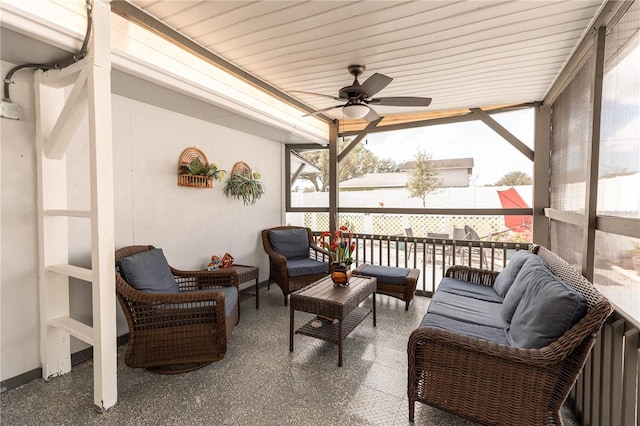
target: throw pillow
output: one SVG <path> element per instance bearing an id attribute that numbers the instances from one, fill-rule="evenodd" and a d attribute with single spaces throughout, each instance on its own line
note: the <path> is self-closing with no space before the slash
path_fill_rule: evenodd
<path id="1" fill-rule="evenodd" d="M 535 348 L 541 348 L 550 344 L 556 340 L 577 323 L 586 315 L 588 308 L 587 300 L 579 293 L 564 283 L 550 271 L 543 268 L 535 268 L 531 273 L 534 277 L 528 286 L 513 316 L 510 326 L 507 331 L 507 338 L 511 346 L 530 349 Z"/>
<path id="2" fill-rule="evenodd" d="M 180 292 L 179 288 L 172 273 L 162 250 L 158 248 L 142 252 L 121 259 L 118 263 L 121 274 L 127 283 L 137 290 L 145 292 L 156 293 L 176 293 Z"/>
<path id="3" fill-rule="evenodd" d="M 524 264 L 530 257 L 535 255 L 525 250 L 520 250 L 515 252 L 503 270 L 497 276 L 493 287 L 496 293 L 497 293 L 503 298 L 505 297 L 515 278 Z"/>
<path id="4" fill-rule="evenodd" d="M 274 250 L 288 259 L 296 259 L 309 257 L 309 241 L 306 228 L 292 228 L 294 229 L 276 230 L 269 230 L 269 237 L 271 245 Z"/>
<path id="5" fill-rule="evenodd" d="M 505 296 L 501 313 L 502 317 L 505 321 L 510 322 L 517 307 L 527 287 L 538 276 L 532 275 L 532 271 L 537 268 L 549 269 L 544 261 L 538 255 L 534 255 L 528 258 L 521 267 L 508 291 Z"/>

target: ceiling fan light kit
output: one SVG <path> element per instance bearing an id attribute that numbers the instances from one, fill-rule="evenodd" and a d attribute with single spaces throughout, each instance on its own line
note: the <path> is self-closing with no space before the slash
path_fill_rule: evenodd
<path id="1" fill-rule="evenodd" d="M 343 113 L 347 118 L 354 119 L 361 119 L 365 117 L 369 113 L 370 109 L 368 106 L 361 104 L 350 104 L 352 105 L 347 105 L 343 107 Z"/>
<path id="2" fill-rule="evenodd" d="M 336 105 L 318 110 L 304 115 L 309 116 L 314 115 L 334 109 L 341 108 L 345 117 L 352 119 L 364 119 L 369 122 L 373 121 L 379 118 L 378 113 L 368 105 L 394 106 L 407 107 L 427 107 L 430 103 L 432 98 L 420 97 L 387 97 L 373 98 L 371 97 L 386 87 L 394 79 L 379 73 L 375 73 L 368 78 L 361 85 L 357 77 L 364 73 L 367 68 L 363 65 L 349 65 L 348 70 L 354 77 L 353 83 L 349 86 L 344 87 L 339 90 L 337 97 L 328 95 L 308 92 L 294 91 L 295 92 L 308 94 L 330 98 L 339 101 L 346 101 L 344 104 Z"/>

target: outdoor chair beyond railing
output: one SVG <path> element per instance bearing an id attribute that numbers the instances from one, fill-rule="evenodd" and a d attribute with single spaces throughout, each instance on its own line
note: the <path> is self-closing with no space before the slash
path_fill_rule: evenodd
<path id="1" fill-rule="evenodd" d="M 122 247 L 115 252 L 117 296 L 129 326 L 128 343 L 124 361 L 131 368 L 145 368 L 153 372 L 163 374 L 176 374 L 195 370 L 224 357 L 232 330 L 239 320 L 238 272 L 225 273 L 204 271 L 180 271 L 169 266 L 161 249 L 145 245 Z"/>
<path id="2" fill-rule="evenodd" d="M 312 283 L 329 274 L 329 256 L 328 251 L 318 246 L 314 240 L 312 232 L 309 228 L 292 226 L 281 226 L 263 230 L 261 233 L 264 250 L 269 257 L 270 268 L 268 288 L 273 281 L 280 287 L 283 293 L 285 307 L 288 303 L 288 295 L 292 292 Z"/>
<path id="3" fill-rule="evenodd" d="M 408 344 L 408 382 L 409 420 L 413 421 L 416 400 L 485 424 L 500 425 L 533 425 L 562 424 L 560 409 L 579 375 L 605 321 L 614 308 L 578 271 L 557 255 L 541 246 L 532 246 L 530 251 L 539 258 L 523 252 L 510 268 L 506 268 L 497 281 L 498 273 L 459 265 L 451 267 L 439 287 L 420 326 L 412 332 Z M 496 321 L 493 315 L 504 318 L 506 311 L 513 308 L 512 301 L 518 304 L 509 325 L 489 326 L 487 320 Z M 454 299 L 466 304 L 467 310 L 452 306 L 448 312 L 446 302 Z M 474 317 L 473 306 L 486 306 Z M 478 322 L 464 322 L 461 318 L 477 318 Z M 559 338 L 555 334 L 567 328 Z M 498 309 L 490 309 L 490 304 L 496 305 Z M 554 274 L 560 281 L 547 274 Z"/>

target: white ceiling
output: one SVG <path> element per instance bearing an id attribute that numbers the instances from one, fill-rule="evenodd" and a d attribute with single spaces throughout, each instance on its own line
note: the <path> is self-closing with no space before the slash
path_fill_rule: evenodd
<path id="1" fill-rule="evenodd" d="M 434 102 L 427 109 L 375 106 L 376 111 L 383 116 L 398 114 L 524 103 L 542 100 L 605 0 L 535 1 L 208 1 L 127 0 L 167 25 L 256 77 L 317 109 L 339 104 L 335 100 L 291 92 L 298 90 L 336 96 L 339 88 L 350 85 L 353 79 L 346 69 L 349 64 L 365 64 L 367 69 L 360 82 L 375 72 L 385 74 L 395 79 L 376 96 L 409 96 L 432 97 Z M 342 119 L 341 109 L 331 112 L 333 118 Z"/>

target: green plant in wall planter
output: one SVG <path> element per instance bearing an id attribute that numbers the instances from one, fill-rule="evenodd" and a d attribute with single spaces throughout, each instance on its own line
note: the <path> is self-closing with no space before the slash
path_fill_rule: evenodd
<path id="1" fill-rule="evenodd" d="M 197 157 L 189 163 L 189 173 L 192 175 L 196 175 L 212 177 L 216 180 L 220 181 L 224 178 L 226 171 L 218 168 L 217 164 L 213 163 L 207 164 L 202 162 L 199 157 Z"/>
<path id="2" fill-rule="evenodd" d="M 260 181 L 261 176 L 258 172 L 252 171 L 250 167 L 244 162 L 237 162 L 234 166 L 227 181 L 223 190 L 225 195 L 231 198 L 239 199 L 243 201 L 244 205 L 254 205 L 259 198 L 265 193 L 264 185 Z"/>

